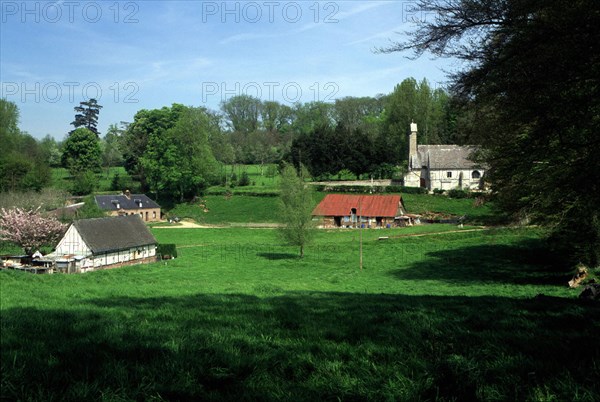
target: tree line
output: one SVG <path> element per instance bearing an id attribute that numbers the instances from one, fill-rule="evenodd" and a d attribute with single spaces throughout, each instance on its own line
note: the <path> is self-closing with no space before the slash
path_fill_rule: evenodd
<path id="1" fill-rule="evenodd" d="M 61 142 L 48 135 L 39 141 L 18 129 L 18 109 L 14 103 L 2 100 L 2 140 L 9 145 L 0 160 L 3 168 L 0 183 L 0 190 L 37 190 L 49 184 L 51 166 L 67 168 L 73 179 L 73 192 L 83 194 L 92 192 L 101 170 L 123 165 L 128 173 L 141 183 L 141 190 L 178 200 L 193 197 L 209 184 L 230 183 L 230 173 L 224 171 L 223 165 L 277 163 L 283 160 L 305 165 L 314 178 L 334 176 L 340 171 L 380 178 L 395 175 L 407 156 L 406 134 L 411 120 L 420 124 L 420 141 L 427 143 L 463 143 L 459 119 L 451 97 L 445 90 L 432 88 L 426 79 L 418 82 L 412 77 L 399 83 L 390 94 L 370 97 L 345 97 L 332 103 L 316 102 L 288 105 L 273 101 L 265 101 L 246 95 L 239 95 L 222 102 L 218 111 L 176 104 L 158 109 L 138 111 L 130 123 L 111 124 L 103 138 L 97 130 L 97 121 L 102 107 L 92 98 L 75 107 L 74 129 Z M 125 179 L 117 177 L 113 186 L 122 187 L 130 185 Z"/>

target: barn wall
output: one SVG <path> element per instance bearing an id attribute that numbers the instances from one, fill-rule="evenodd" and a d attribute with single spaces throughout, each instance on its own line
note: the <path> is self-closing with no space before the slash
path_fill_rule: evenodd
<path id="1" fill-rule="evenodd" d="M 336 228 L 341 227 L 343 228 L 351 226 L 354 227 L 360 227 L 361 224 L 365 224 L 365 228 L 374 228 L 378 227 L 377 222 L 375 217 L 366 217 L 358 218 L 359 222 L 352 222 L 349 216 L 345 217 L 341 216 L 341 226 L 336 225 L 334 216 L 326 216 L 321 219 L 319 226 L 323 228 Z M 381 227 L 384 228 L 389 224 L 390 226 L 394 226 L 397 224 L 393 217 L 382 217 Z"/>
<path id="2" fill-rule="evenodd" d="M 125 261 L 118 263 L 108 265 L 104 265 L 96 267 L 86 267 L 82 268 L 80 272 L 92 272 L 90 271 L 109 269 L 118 268 L 126 266 L 136 265 L 157 262 L 157 257 L 155 256 L 148 257 L 134 260 Z"/>
<path id="3" fill-rule="evenodd" d="M 69 255 L 83 255 L 83 256 L 91 254 L 91 250 L 87 246 L 76 229 L 74 225 L 71 225 L 59 243 L 56 248 L 56 254 Z"/>
<path id="4" fill-rule="evenodd" d="M 99 254 L 92 257 L 93 262 L 93 266 L 97 268 L 100 267 L 118 264 L 122 264 L 130 262 L 134 262 L 148 258 L 154 257 L 156 253 L 155 245 L 148 245 L 115 252 Z"/>

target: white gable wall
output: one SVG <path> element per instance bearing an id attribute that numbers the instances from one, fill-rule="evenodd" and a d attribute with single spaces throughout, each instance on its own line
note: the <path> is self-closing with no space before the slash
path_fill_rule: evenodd
<path id="1" fill-rule="evenodd" d="M 63 255 L 76 255 L 87 256 L 93 254 L 89 248 L 85 243 L 76 229 L 74 225 L 71 225 L 59 243 L 56 248 L 56 254 Z"/>
<path id="2" fill-rule="evenodd" d="M 483 176 L 484 171 L 480 169 L 445 169 L 439 170 L 430 170 L 429 173 L 428 188 L 431 190 L 436 189 L 449 190 L 458 188 L 475 190 L 479 188 L 480 182 L 480 178 L 472 179 L 472 172 L 476 170 Z M 447 177 L 449 172 L 452 177 Z M 462 181 L 460 178 L 462 173 Z"/>

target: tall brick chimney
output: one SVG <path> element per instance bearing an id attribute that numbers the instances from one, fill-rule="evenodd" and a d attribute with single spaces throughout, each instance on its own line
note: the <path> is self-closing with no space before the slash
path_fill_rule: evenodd
<path id="1" fill-rule="evenodd" d="M 410 124 L 409 145 L 409 167 L 416 168 L 421 168 L 419 167 L 412 167 L 411 164 L 413 157 L 417 155 L 417 124 L 413 122 Z"/>

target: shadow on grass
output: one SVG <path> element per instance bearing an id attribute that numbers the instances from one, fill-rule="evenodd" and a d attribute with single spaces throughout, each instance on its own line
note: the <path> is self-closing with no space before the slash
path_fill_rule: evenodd
<path id="1" fill-rule="evenodd" d="M 423 258 L 407 267 L 390 271 L 390 275 L 403 280 L 441 280 L 450 283 L 467 283 L 504 282 L 512 284 L 557 285 L 565 285 L 569 278 L 565 274 L 565 270 L 555 266 L 557 260 L 544 244 L 543 240 L 535 239 L 528 239 L 512 245 L 502 244 L 484 244 L 451 249 L 445 246 L 439 250 L 425 252 Z"/>
<path id="2" fill-rule="evenodd" d="M 600 307 L 573 300 L 553 298 L 523 300 L 495 297 L 443 297 L 297 292 L 282 296 L 266 297 L 232 294 L 137 298 L 121 297 L 74 301 L 74 308 L 66 310 L 16 308 L 1 311 L 1 347 L 2 400 L 307 400 L 533 400 L 539 391 L 558 400 L 572 400 L 574 388 L 582 400 L 599 400 L 600 344 L 597 338 L 600 328 Z"/>
<path id="3" fill-rule="evenodd" d="M 292 260 L 300 259 L 299 255 L 298 254 L 288 253 L 281 253 L 266 252 L 262 253 L 257 253 L 257 256 L 270 260 L 287 260 L 294 259 Z"/>

